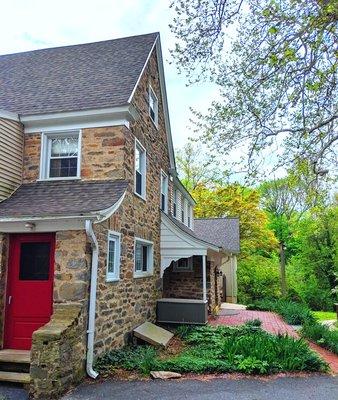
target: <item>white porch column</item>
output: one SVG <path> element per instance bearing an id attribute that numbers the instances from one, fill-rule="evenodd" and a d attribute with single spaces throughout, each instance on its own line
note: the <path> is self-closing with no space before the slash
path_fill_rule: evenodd
<path id="1" fill-rule="evenodd" d="M 202 261 L 202 263 L 203 273 L 202 271 L 203 277 L 203 300 L 204 302 L 207 301 L 207 292 L 206 275 L 206 268 L 207 256 L 206 255 L 202 256 L 203 263 Z"/>

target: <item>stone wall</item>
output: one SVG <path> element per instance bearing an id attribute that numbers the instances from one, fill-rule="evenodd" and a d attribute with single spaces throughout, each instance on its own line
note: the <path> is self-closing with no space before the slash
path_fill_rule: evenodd
<path id="1" fill-rule="evenodd" d="M 8 249 L 8 234 L 0 234 L 0 349 L 3 345 L 3 332 L 5 313 L 5 304 L 6 298 L 5 300 L 6 286 L 7 267 Z"/>

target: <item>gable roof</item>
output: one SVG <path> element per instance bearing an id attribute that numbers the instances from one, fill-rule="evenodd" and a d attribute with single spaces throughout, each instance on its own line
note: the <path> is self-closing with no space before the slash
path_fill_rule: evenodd
<path id="1" fill-rule="evenodd" d="M 127 187 L 128 183 L 122 180 L 114 181 L 60 181 L 38 182 L 23 184 L 7 199 L 0 203 L 0 220 L 27 218 L 43 218 L 57 216 L 81 216 L 106 210 L 110 208 L 121 199 Z"/>
<path id="2" fill-rule="evenodd" d="M 209 242 L 221 247 L 226 250 L 235 253 L 240 253 L 240 248 L 239 219 L 235 217 L 230 217 L 228 218 L 217 218 L 195 219 L 194 222 L 194 228 L 195 234 L 201 239 Z"/>
<path id="3" fill-rule="evenodd" d="M 155 33 L 99 42 L 68 46 L 44 49 L 0 56 L 0 109 L 23 115 L 27 115 L 106 108 L 126 105 L 130 97 L 159 34 Z"/>

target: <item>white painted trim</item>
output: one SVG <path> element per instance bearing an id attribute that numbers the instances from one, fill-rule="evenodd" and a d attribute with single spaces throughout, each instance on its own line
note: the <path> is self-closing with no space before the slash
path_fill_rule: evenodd
<path id="1" fill-rule="evenodd" d="M 158 37 L 159 36 L 157 36 L 151 49 L 144 64 L 140 74 L 134 87 L 130 96 L 128 100 L 128 103 L 131 103 L 132 99 L 133 99 L 134 95 L 142 77 L 146 67 L 148 63 L 152 53 L 157 43 Z"/>
<path id="2" fill-rule="evenodd" d="M 148 98 L 148 103 L 149 105 L 148 110 L 149 116 L 154 125 L 155 125 L 156 129 L 158 129 L 158 125 L 159 107 L 159 103 L 158 98 L 154 90 L 150 84 L 149 85 L 148 91 L 149 89 Z M 155 99 L 156 109 L 154 110 L 155 116 L 155 121 L 151 116 L 150 110 L 151 112 L 150 103 L 150 99 L 152 95 L 156 98 Z"/>
<path id="3" fill-rule="evenodd" d="M 0 109 L 0 118 L 2 118 L 15 121 L 18 122 L 20 122 L 19 115 L 15 113 Z"/>
<path id="4" fill-rule="evenodd" d="M 133 121 L 137 118 L 137 113 L 133 106 L 129 105 L 118 107 L 80 111 L 65 112 L 34 115 L 26 115 L 21 116 L 20 120 L 24 125 L 24 133 L 34 133 L 43 131 L 47 131 L 51 132 L 55 131 L 108 126 L 125 126 L 129 128 L 129 123 Z"/>
<path id="5" fill-rule="evenodd" d="M 207 300 L 207 294 L 206 271 L 207 257 L 205 254 L 202 258 L 202 269 L 203 287 L 203 301 L 206 302 Z"/>
<path id="6" fill-rule="evenodd" d="M 134 149 L 134 194 L 145 201 L 146 201 L 147 196 L 147 192 L 146 188 L 147 184 L 147 152 L 145 148 L 137 138 L 135 136 Z M 144 173 L 142 173 L 142 192 L 141 194 L 137 193 L 136 188 L 136 151 L 138 147 L 143 153 L 141 153 L 144 154 Z"/>
<path id="7" fill-rule="evenodd" d="M 160 178 L 161 176 L 160 183 L 160 207 L 162 212 L 167 213 L 168 213 L 169 194 L 169 179 L 167 174 L 161 169 Z M 162 189 L 163 178 L 167 179 L 166 180 L 166 191 L 167 192 L 163 193 L 165 196 L 165 208 L 166 209 L 162 210 Z"/>
<path id="8" fill-rule="evenodd" d="M 106 271 L 106 282 L 115 282 L 120 280 L 120 268 L 121 246 L 121 233 L 114 231 L 110 230 L 108 231 L 107 246 L 107 250 Z M 114 268 L 115 266 L 116 272 L 112 273 L 108 271 L 109 263 L 109 247 L 110 241 L 114 241 L 115 243 Z"/>
<path id="9" fill-rule="evenodd" d="M 153 242 L 139 237 L 135 237 L 134 240 L 134 269 L 133 274 L 134 278 L 141 278 L 151 276 L 153 275 L 154 267 L 154 244 Z M 136 244 L 138 243 L 143 244 L 149 246 L 150 250 L 150 254 L 148 255 L 148 259 L 147 272 L 137 271 L 136 273 Z"/>
<path id="10" fill-rule="evenodd" d="M 81 179 L 81 164 L 82 142 L 82 132 L 81 128 L 76 130 L 59 131 L 49 132 L 49 131 L 41 133 L 40 159 L 40 169 L 39 180 L 44 181 L 69 180 L 75 180 Z M 50 163 L 50 139 L 58 137 L 58 136 L 63 137 L 73 136 L 78 135 L 78 144 L 77 167 L 77 175 L 69 177 L 49 177 Z"/>

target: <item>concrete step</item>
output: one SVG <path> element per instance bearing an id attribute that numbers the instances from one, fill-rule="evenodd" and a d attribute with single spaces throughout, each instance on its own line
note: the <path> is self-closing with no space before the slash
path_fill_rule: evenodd
<path id="1" fill-rule="evenodd" d="M 0 381 L 3 382 L 11 382 L 24 384 L 28 384 L 30 381 L 30 375 L 29 373 L 25 373 L 11 372 L 0 371 Z"/>
<path id="2" fill-rule="evenodd" d="M 26 350 L 25 350 L 3 349 L 5 350 L 0 350 L 0 363 L 11 363 L 26 364 L 30 364 L 30 351 Z"/>

